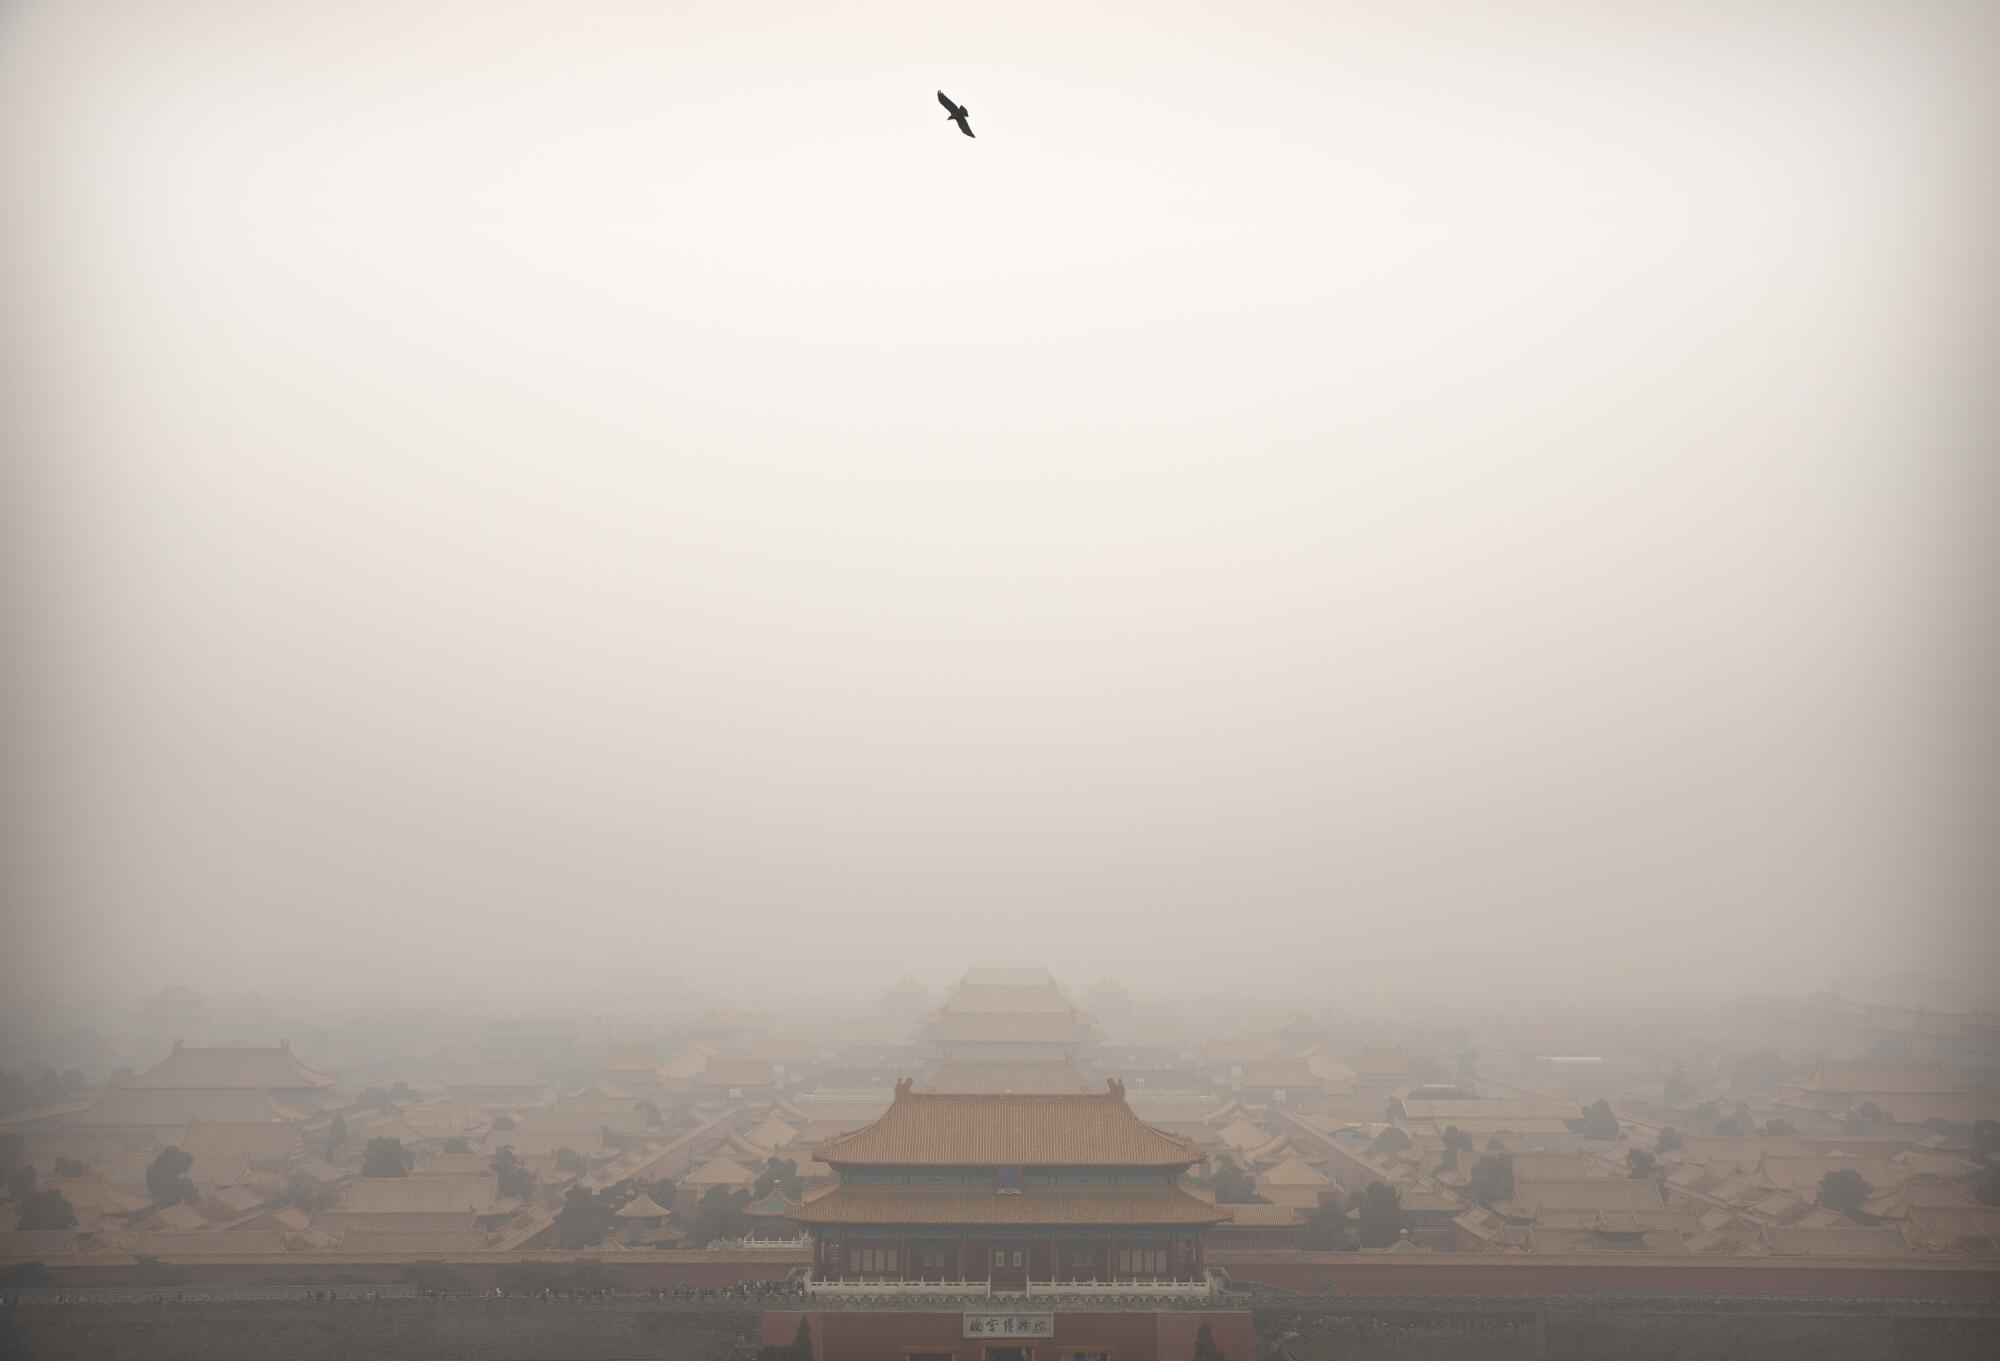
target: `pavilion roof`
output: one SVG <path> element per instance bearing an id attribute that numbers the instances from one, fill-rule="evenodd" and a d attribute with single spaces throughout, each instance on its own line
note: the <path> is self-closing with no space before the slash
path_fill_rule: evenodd
<path id="1" fill-rule="evenodd" d="M 1915 1252 L 1900 1230 L 1892 1227 L 1845 1227 L 1819 1228 L 1766 1226 L 1758 1246 L 1771 1255 L 1794 1256 L 1885 1257 L 1910 1255 Z"/>
<path id="2" fill-rule="evenodd" d="M 1296 1060 L 1263 1060 L 1250 1063 L 1246 1066 L 1240 1085 L 1247 1088 L 1291 1088 L 1303 1090 L 1318 1088 L 1319 1082 L 1305 1062 Z"/>
<path id="3" fill-rule="evenodd" d="M 774 1115 L 769 1115 L 750 1130 L 743 1132 L 743 1137 L 753 1146 L 767 1150 L 781 1147 L 793 1141 L 799 1133 L 798 1128 Z"/>
<path id="4" fill-rule="evenodd" d="M 607 1052 L 602 1071 L 650 1074 L 655 1068 L 657 1063 L 651 1043 L 612 1045 Z"/>
<path id="5" fill-rule="evenodd" d="M 1207 1202 L 1178 1185 L 1151 1187 L 1030 1187 L 1017 1194 L 997 1194 L 991 1189 L 860 1185 L 842 1183 L 827 1194 L 807 1201 L 788 1214 L 793 1221 L 810 1224 L 998 1225 L 1197 1225 L 1224 1222 L 1230 1218 L 1230 1208 Z"/>
<path id="6" fill-rule="evenodd" d="M 1093 1090 L 1093 1085 L 1072 1059 L 1042 1061 L 994 1062 L 949 1058 L 934 1071 L 922 1086 L 929 1093 L 1027 1093 L 1034 1094 L 1077 1093 Z"/>
<path id="7" fill-rule="evenodd" d="M 689 1050 L 677 1054 L 659 1066 L 658 1071 L 663 1078 L 693 1078 L 701 1073 L 710 1056 L 706 1053 Z"/>
<path id="8" fill-rule="evenodd" d="M 1906 1214 L 1910 1231 L 1926 1241 L 1948 1243 L 1966 1239 L 1993 1239 L 2000 1243 L 2000 1208 L 1975 1204 L 1967 1206 L 1911 1206 Z"/>
<path id="9" fill-rule="evenodd" d="M 350 1213 L 395 1215 L 399 1214 L 460 1212 L 487 1213 L 499 1197 L 497 1176 L 474 1176 L 394 1177 L 357 1177 L 349 1188 L 341 1208 Z"/>
<path id="10" fill-rule="evenodd" d="M 1870 1094 L 1895 1093 L 1956 1093 L 1964 1090 L 1964 1084 L 1955 1080 L 1937 1062 L 1826 1062 L 1819 1065 L 1812 1078 L 1801 1084 L 1801 1089 L 1816 1092 Z"/>
<path id="11" fill-rule="evenodd" d="M 1045 967 L 1010 968 L 1006 967 L 973 967 L 961 978 L 960 987 L 1020 987 L 1055 986 L 1054 978 Z"/>
<path id="12" fill-rule="evenodd" d="M 724 1156 L 711 1159 L 682 1178 L 680 1184 L 690 1186 L 753 1186 L 759 1174 L 732 1158 Z"/>
<path id="13" fill-rule="evenodd" d="M 1822 1177 L 1831 1172 L 1850 1170 L 1858 1172 L 1868 1184 L 1872 1194 L 1880 1195 L 1906 1179 L 1907 1175 L 1886 1158 L 1870 1158 L 1845 1155 L 1775 1155 L 1766 1153 L 1751 1176 L 1759 1186 L 1806 1195 L 1816 1193 Z"/>
<path id="14" fill-rule="evenodd" d="M 501 1147 L 510 1147 L 525 1160 L 535 1155 L 551 1155 L 565 1147 L 588 1158 L 597 1154 L 605 1147 L 601 1127 L 587 1130 L 527 1129 L 518 1127 L 512 1130 L 493 1130 L 485 1136 L 483 1147 L 488 1154 L 496 1154 Z"/>
<path id="15" fill-rule="evenodd" d="M 828 1164 L 983 1166 L 1111 1166 L 1186 1167 L 1205 1158 L 1195 1146 L 1145 1124 L 1127 1106 L 1122 1085 L 1113 1081 L 1102 1094 L 979 1094 L 915 1093 L 907 1079 L 898 1085 L 892 1107 L 870 1126 L 827 1140 L 819 1156 Z"/>
<path id="16" fill-rule="evenodd" d="M 453 1064 L 444 1085 L 448 1089 L 485 1089 L 500 1088 L 539 1089 L 545 1086 L 545 1078 L 541 1070 L 532 1064 L 505 1060 L 463 1060 Z"/>
<path id="17" fill-rule="evenodd" d="M 1046 1013 L 1073 1014 L 1075 1007 L 1052 982 L 1026 985 L 963 985 L 946 1003 L 943 1009 L 946 1013 Z"/>
<path id="18" fill-rule="evenodd" d="M 119 1084 L 125 1090 L 211 1091 L 269 1089 L 320 1089 L 335 1086 L 337 1078 L 306 1067 L 293 1057 L 287 1041 L 271 1048 L 206 1048 L 185 1046 L 177 1040 L 169 1054 L 151 1069 Z"/>
<path id="19" fill-rule="evenodd" d="M 704 1086 L 743 1087 L 774 1086 L 778 1078 L 771 1064 L 763 1060 L 728 1058 L 712 1058 L 695 1078 L 696 1082 Z"/>
<path id="20" fill-rule="evenodd" d="M 1331 1185 L 1331 1179 L 1308 1163 L 1300 1156 L 1294 1155 L 1279 1163 L 1259 1176 L 1258 1181 L 1261 1189 L 1263 1185 L 1293 1185 L 1321 1187 Z"/>
<path id="21" fill-rule="evenodd" d="M 944 1045 L 970 1043 L 1021 1043 L 1074 1044 L 1085 1038 L 1085 1028 L 1078 1014 L 1072 1011 L 947 1011 L 938 1018 L 933 1028 L 933 1040 Z"/>
<path id="22" fill-rule="evenodd" d="M 293 1121 L 194 1121 L 166 1139 L 167 1143 L 191 1154 L 240 1155 L 254 1162 L 282 1162 L 305 1150 L 301 1124 Z"/>
<path id="23" fill-rule="evenodd" d="M 1454 1099 L 1410 1097 L 1402 1099 L 1404 1114 L 1408 1120 L 1429 1120 L 1453 1123 L 1466 1119 L 1489 1121 L 1513 1119 L 1572 1121 L 1582 1119 L 1581 1104 L 1572 1099 L 1551 1098 Z"/>
<path id="24" fill-rule="evenodd" d="M 153 1203 L 149 1193 L 119 1188 L 97 1175 L 82 1177 L 54 1177 L 47 1180 L 46 1185 L 60 1192 L 76 1211 L 92 1210 L 107 1214 L 134 1214 L 145 1209 Z"/>
<path id="25" fill-rule="evenodd" d="M 130 1087 L 115 1087 L 63 1122 L 78 1127 L 115 1127 L 119 1129 L 145 1129 L 149 1127 L 180 1129 L 197 1121 L 297 1121 L 301 1114 L 277 1103 L 267 1091 L 134 1091 Z"/>
<path id="26" fill-rule="evenodd" d="M 1246 1117 L 1240 1115 L 1219 1131 L 1218 1138 L 1234 1150 L 1247 1151 L 1262 1147 L 1270 1141 L 1271 1134 Z"/>
<path id="27" fill-rule="evenodd" d="M 670 1214 L 668 1210 L 658 1204 L 649 1194 L 641 1192 L 637 1197 L 612 1213 L 616 1218 L 663 1218 Z"/>
<path id="28" fill-rule="evenodd" d="M 778 1217 L 789 1215 L 801 1202 L 788 1196 L 774 1185 L 772 1190 L 759 1200 L 745 1207 L 744 1213 L 760 1217 Z"/>
<path id="29" fill-rule="evenodd" d="M 1511 1217 L 1532 1217 L 1546 1210 L 1591 1212 L 1657 1210 L 1664 1206 L 1656 1181 L 1651 1178 L 1631 1178 L 1593 1177 L 1534 1180 L 1516 1176 L 1514 1194 L 1504 1208 L 1496 1207 L 1498 1212 Z"/>

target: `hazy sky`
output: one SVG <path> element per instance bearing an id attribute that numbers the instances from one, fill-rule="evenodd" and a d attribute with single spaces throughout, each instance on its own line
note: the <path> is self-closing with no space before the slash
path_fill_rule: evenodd
<path id="1" fill-rule="evenodd" d="M 937 982 L 973 962 L 1049 962 L 1063 978 L 1338 980 L 1374 954 L 1469 948 L 1529 988 L 1811 985 L 1852 968 L 1978 973 L 2000 956 L 1992 863 L 1993 567 L 2000 10 L 1988 3 L 1171 4 L 491 3 L 16 0 L 0 8 L 0 407 L 11 619 L 7 989 L 311 986 L 663 971 L 884 985 L 909 968 Z M 945 122 L 937 88 L 971 108 L 973 142 Z"/>

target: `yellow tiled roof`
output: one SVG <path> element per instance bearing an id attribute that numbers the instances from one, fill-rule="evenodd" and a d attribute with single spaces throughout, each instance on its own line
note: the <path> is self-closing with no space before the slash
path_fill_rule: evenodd
<path id="1" fill-rule="evenodd" d="M 1049 1225 L 1191 1225 L 1223 1222 L 1230 1217 L 1229 1208 L 1205 1202 L 1180 1187 L 1029 1188 L 1021 1192 L 1004 1194 L 986 1189 L 843 1185 L 794 1209 L 787 1217 L 801 1223 L 836 1224 Z"/>
<path id="2" fill-rule="evenodd" d="M 213 1048 L 185 1047 L 177 1041 L 168 1056 L 153 1068 L 120 1084 L 126 1090 L 173 1090 L 190 1091 L 276 1089 L 317 1089 L 335 1086 L 337 1078 L 311 1069 L 295 1060 L 286 1042 L 270 1048 Z"/>
<path id="3" fill-rule="evenodd" d="M 1205 1159 L 1195 1146 L 1142 1123 L 1126 1105 L 1122 1086 L 1114 1083 L 1104 1094 L 918 1094 L 907 1081 L 898 1084 L 896 1099 L 884 1116 L 865 1128 L 826 1141 L 820 1158 L 831 1164 L 967 1166 L 1115 1166 L 1185 1167 Z"/>
<path id="4" fill-rule="evenodd" d="M 354 1213 L 393 1214 L 469 1211 L 476 1213 L 485 1212 L 498 1197 L 498 1180 L 491 1176 L 464 1176 L 456 1177 L 357 1177 L 349 1188 L 342 1209 Z"/>

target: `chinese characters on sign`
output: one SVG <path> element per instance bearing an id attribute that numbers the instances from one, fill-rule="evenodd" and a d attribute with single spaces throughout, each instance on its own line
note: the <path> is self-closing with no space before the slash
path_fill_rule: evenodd
<path id="1" fill-rule="evenodd" d="M 1053 1314 L 981 1313 L 965 1313 L 964 1317 L 964 1337 L 1008 1337 L 1047 1338 L 1053 1335 Z"/>

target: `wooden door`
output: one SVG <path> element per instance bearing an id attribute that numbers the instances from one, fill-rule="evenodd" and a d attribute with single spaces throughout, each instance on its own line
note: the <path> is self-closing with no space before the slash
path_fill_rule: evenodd
<path id="1" fill-rule="evenodd" d="M 991 1271 L 990 1278 L 993 1290 L 1018 1293 L 1025 1291 L 1027 1275 L 1025 1245 L 998 1243 L 991 1248 Z"/>

